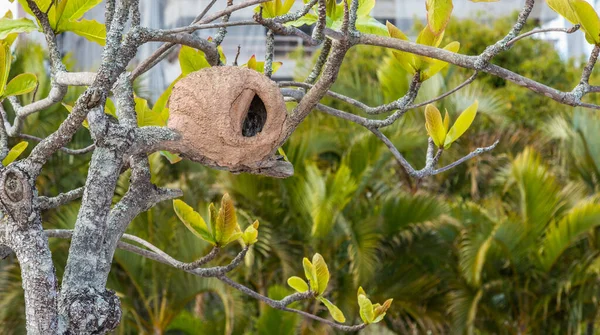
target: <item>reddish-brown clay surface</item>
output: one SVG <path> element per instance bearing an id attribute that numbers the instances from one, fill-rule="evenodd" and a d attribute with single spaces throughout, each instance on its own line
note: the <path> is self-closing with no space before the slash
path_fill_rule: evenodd
<path id="1" fill-rule="evenodd" d="M 190 159 L 202 162 L 208 159 L 223 167 L 251 166 L 273 155 L 282 138 L 282 129 L 287 116 L 285 103 L 277 85 L 267 77 L 253 70 L 228 66 L 221 66 L 204 69 L 190 74 L 175 85 L 169 102 L 170 116 L 168 120 L 168 127 L 177 131 L 182 135 L 182 140 L 175 145 L 176 149 Z M 251 102 L 256 93 L 263 102 L 267 112 L 267 118 L 261 132 L 252 137 L 242 137 L 242 125 Z"/>

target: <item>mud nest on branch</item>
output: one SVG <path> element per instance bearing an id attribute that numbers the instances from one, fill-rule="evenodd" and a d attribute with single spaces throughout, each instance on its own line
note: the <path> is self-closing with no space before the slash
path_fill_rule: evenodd
<path id="1" fill-rule="evenodd" d="M 175 85 L 169 101 L 170 115 L 168 121 L 168 127 L 175 130 L 182 136 L 175 148 L 186 158 L 209 166 L 226 169 L 235 172 L 246 172 L 270 175 L 277 177 L 286 177 L 294 173 L 290 163 L 274 158 L 275 152 L 284 139 L 284 127 L 287 115 L 284 99 L 277 85 L 267 77 L 251 69 L 228 66 L 221 66 L 204 69 L 190 74 Z"/>

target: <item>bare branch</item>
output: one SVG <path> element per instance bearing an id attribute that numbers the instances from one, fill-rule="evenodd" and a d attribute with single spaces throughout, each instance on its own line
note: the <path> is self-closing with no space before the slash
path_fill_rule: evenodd
<path id="1" fill-rule="evenodd" d="M 305 81 L 305 83 L 313 85 L 321 73 L 324 65 L 330 52 L 332 43 L 330 39 L 326 39 L 321 50 L 321 52 L 311 72 Z M 311 87 L 304 87 L 308 89 Z"/>
<path id="2" fill-rule="evenodd" d="M 270 78 L 272 76 L 273 70 L 274 52 L 275 38 L 274 33 L 270 28 L 267 32 L 266 37 L 266 48 L 264 68 L 264 75 Z"/>
<path id="3" fill-rule="evenodd" d="M 227 33 L 227 31 L 226 27 L 221 27 L 218 31 L 214 39 L 214 42 L 217 47 L 221 45 Z M 231 14 L 231 13 L 227 14 L 222 18 L 222 22 L 225 23 L 229 22 L 229 21 Z M 227 6 L 229 7 L 233 5 L 233 0 L 227 0 Z"/>
<path id="4" fill-rule="evenodd" d="M 567 34 L 571 34 L 575 32 L 580 29 L 580 25 L 578 24 L 570 28 L 545 28 L 535 29 L 528 32 L 520 35 L 514 38 L 507 43 L 507 47 L 511 48 L 513 44 L 522 39 L 531 36 L 535 34 L 553 32 L 563 32 Z"/>
<path id="5" fill-rule="evenodd" d="M 296 301 L 308 299 L 314 297 L 314 293 L 309 291 L 304 293 L 296 293 L 286 297 L 281 300 L 273 300 L 254 291 L 245 286 L 238 283 L 223 275 L 216 277 L 230 286 L 256 299 L 264 302 L 270 306 L 277 309 L 302 315 L 304 317 L 326 324 L 336 329 L 347 332 L 355 332 L 365 328 L 367 324 L 361 324 L 353 326 L 349 326 L 337 323 L 317 316 L 303 311 L 287 307 L 291 303 Z"/>
<path id="6" fill-rule="evenodd" d="M 477 70 L 482 69 L 489 64 L 490 60 L 495 56 L 501 52 L 510 49 L 510 41 L 517 37 L 520 32 L 524 26 L 534 6 L 535 0 L 526 0 L 525 4 L 523 8 L 519 14 L 517 21 L 509 33 L 501 40 L 497 42 L 493 45 L 486 48 L 483 53 L 479 56 L 477 61 L 475 65 Z"/>
<path id="7" fill-rule="evenodd" d="M 66 154 L 73 155 L 82 155 L 91 152 L 95 149 L 95 144 L 93 144 L 81 149 L 72 149 L 64 147 L 60 148 L 59 150 L 66 153 Z M 19 137 L 24 139 L 31 140 L 38 142 L 41 142 L 43 139 L 35 136 L 21 133 L 16 135 L 16 137 Z"/>
<path id="8" fill-rule="evenodd" d="M 221 266 L 210 268 L 206 268 L 186 269 L 183 265 L 193 263 L 181 263 L 171 257 L 150 243 L 133 235 L 124 234 L 123 239 L 129 240 L 140 244 L 150 250 L 143 249 L 121 241 L 118 244 L 118 248 L 137 254 L 143 257 L 157 261 L 161 263 L 179 268 L 189 273 L 202 277 L 215 277 L 234 288 L 252 297 L 265 303 L 274 308 L 302 315 L 307 318 L 322 322 L 340 330 L 349 332 L 361 330 L 366 327 L 366 323 L 354 326 L 350 326 L 339 324 L 303 311 L 286 307 L 295 302 L 313 298 L 316 294 L 310 290 L 304 293 L 294 293 L 280 300 L 274 300 L 258 293 L 236 282 L 225 276 L 226 273 L 232 270 L 240 264 L 249 247 L 244 248 L 227 266 Z M 63 238 L 68 239 L 72 237 L 72 230 L 59 230 L 46 230 L 45 232 L 48 237 Z M 215 252 L 218 248 L 214 248 L 211 253 Z"/>
<path id="9" fill-rule="evenodd" d="M 462 83 L 456 87 L 449 91 L 437 97 L 421 103 L 408 106 L 407 109 L 413 109 L 425 106 L 443 99 L 448 96 L 454 93 L 467 86 L 475 80 L 478 74 L 477 70 L 474 74 Z"/>
<path id="10" fill-rule="evenodd" d="M 13 125 L 6 129 L 9 137 L 15 137 L 20 131 L 23 125 L 24 120 L 30 115 L 50 107 L 53 105 L 62 101 L 67 92 L 67 87 L 60 85 L 53 85 L 47 97 L 22 107 L 16 100 L 10 100 L 16 115 Z"/>
<path id="11" fill-rule="evenodd" d="M 479 61 L 479 56 L 471 56 L 463 55 L 436 48 L 418 44 L 408 41 L 373 35 L 362 34 L 357 39 L 357 43 L 361 44 L 379 46 L 394 49 L 441 60 L 468 69 L 478 70 L 479 66 L 475 64 Z M 600 106 L 585 104 L 575 95 L 571 92 L 563 92 L 498 66 L 493 64 L 489 64 L 479 71 L 488 73 L 509 81 L 552 99 L 562 104 L 576 107 L 583 106 L 600 110 Z"/>
<path id="12" fill-rule="evenodd" d="M 213 0 L 205 9 L 191 24 L 204 24 L 209 23 L 219 18 L 232 13 L 238 10 L 259 4 L 271 0 L 250 0 L 231 6 L 229 6 L 223 10 L 206 17 L 203 17 L 216 1 Z M 139 64 L 137 68 L 132 71 L 131 76 L 132 81 L 156 65 L 163 56 L 177 44 L 173 43 L 166 43 L 160 47 L 150 56 Z"/>
<path id="13" fill-rule="evenodd" d="M 499 143 L 499 140 L 498 140 L 491 145 L 487 147 L 478 148 L 473 151 L 467 155 L 454 162 L 443 167 L 433 171 L 432 175 L 438 174 L 449 170 L 459 165 L 472 158 L 488 152 L 493 150 Z"/>
<path id="14" fill-rule="evenodd" d="M 34 0 L 27 0 L 28 5 L 34 15 L 39 21 L 45 37 L 49 51 L 50 60 L 52 65 L 52 73 L 66 70 L 65 66 L 62 62 L 62 58 L 60 53 L 56 39 L 56 36 L 52 28 L 48 19 L 47 13 L 42 12 Z"/>
<path id="15" fill-rule="evenodd" d="M 213 65 L 217 65 L 219 61 L 219 56 L 216 44 L 187 33 L 176 33 L 178 34 L 166 33 L 165 31 L 146 28 L 140 28 L 140 33 L 144 42 L 158 41 L 159 42 L 167 42 L 175 44 L 185 45 L 203 51 L 209 64 Z"/>
<path id="16" fill-rule="evenodd" d="M 41 210 L 46 210 L 56 208 L 66 204 L 80 198 L 83 194 L 85 187 L 79 187 L 79 188 L 66 192 L 54 197 L 49 197 L 41 196 L 39 197 L 40 207 Z"/>

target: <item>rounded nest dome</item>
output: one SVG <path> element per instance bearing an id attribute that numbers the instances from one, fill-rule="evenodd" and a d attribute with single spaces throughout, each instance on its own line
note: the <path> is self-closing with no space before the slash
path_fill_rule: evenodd
<path id="1" fill-rule="evenodd" d="M 177 131 L 182 138 L 177 145 L 177 150 L 187 158 L 204 163 L 208 162 L 217 166 L 233 169 L 249 166 L 251 167 L 273 155 L 283 139 L 283 128 L 287 115 L 284 99 L 277 85 L 267 77 L 251 69 L 229 66 L 222 66 L 203 69 L 192 73 L 175 84 L 169 103 L 170 115 L 168 121 L 168 127 Z"/>

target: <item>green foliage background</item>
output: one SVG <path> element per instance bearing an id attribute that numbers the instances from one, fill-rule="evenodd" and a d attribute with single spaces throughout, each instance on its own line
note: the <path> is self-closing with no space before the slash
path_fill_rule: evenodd
<path id="1" fill-rule="evenodd" d="M 358 126 L 315 112 L 300 127 L 283 149 L 297 171 L 293 177 L 283 180 L 218 172 L 184 160 L 174 165 L 156 153 L 151 158 L 154 182 L 184 189 L 184 201 L 200 211 L 229 191 L 235 202 L 242 228 L 260 219 L 259 240 L 248 255 L 245 265 L 231 275 L 269 297 L 280 298 L 292 292 L 285 282 L 292 275 L 303 276 L 301 258 L 320 252 L 327 262 L 332 275 L 327 296 L 343 310 L 349 322 L 359 322 L 356 299 L 357 288 L 361 284 L 374 300 L 395 299 L 383 323 L 366 329 L 365 334 L 453 333 L 484 334 L 561 334 L 594 333 L 598 322 L 600 254 L 598 187 L 600 183 L 600 118 L 597 113 L 566 107 L 500 79 L 482 74 L 475 83 L 436 104 L 439 109 L 447 108 L 454 118 L 477 98 L 481 110 L 472 127 L 443 157 L 441 164 L 451 162 L 476 148 L 502 140 L 495 150 L 443 174 L 421 181 L 411 180 L 377 138 Z M 229 288 L 217 280 L 197 278 L 126 252 L 117 251 L 109 286 L 120 295 L 125 316 L 117 334 L 331 334 L 333 329 L 268 307 Z M 352 48 L 333 90 L 375 106 L 396 99 L 407 90 L 408 76 L 382 48 Z M 493 62 L 564 91 L 577 84 L 581 60 L 562 61 L 551 44 L 534 38 L 518 42 L 511 51 L 500 54 Z M 176 218 L 170 203 L 162 204 L 136 218 L 128 231 L 148 240 L 181 261 L 191 261 L 210 251 L 210 245 L 194 237 Z M 24 334 L 24 312 L 18 265 L 12 257 L 0 263 L 0 334 Z M 73 157 L 60 153 L 54 157 L 38 183 L 41 194 L 51 195 L 84 185 L 88 156 Z M 446 28 L 447 41 L 460 40 L 462 53 L 476 55 L 508 31 L 515 18 L 505 18 L 488 27 L 476 21 L 454 21 Z M 384 131 L 414 166 L 421 167 L 427 141 L 422 110 L 414 110 Z M 37 96 L 45 96 L 49 89 L 42 48 L 28 43 L 17 50 L 11 76 L 24 72 L 34 72 L 41 81 Z M 472 73 L 451 66 L 424 84 L 417 101 L 425 101 L 459 84 Z M 23 132 L 41 137 L 51 133 L 68 112 L 60 105 L 29 117 Z M 71 228 L 76 219 L 78 203 L 45 214 L 46 228 Z M 69 241 L 51 240 L 59 279 L 65 264 Z M 297 302 L 296 308 L 329 317 L 322 304 Z M 85 128 L 78 132 L 72 146 L 79 148 L 91 143 Z M 236 255 L 236 247 L 225 248 L 215 263 L 224 263 Z M 126 191 L 129 177 L 127 172 L 120 179 L 115 202 Z M 304 78 L 312 63 L 300 62 L 297 78 Z M 328 100 L 332 106 L 350 111 L 352 107 Z M 79 90 L 71 89 L 66 102 L 74 100 Z M 29 103 L 34 94 L 27 94 L 22 102 Z M 597 85 L 599 77 L 595 71 L 591 82 Z"/>

